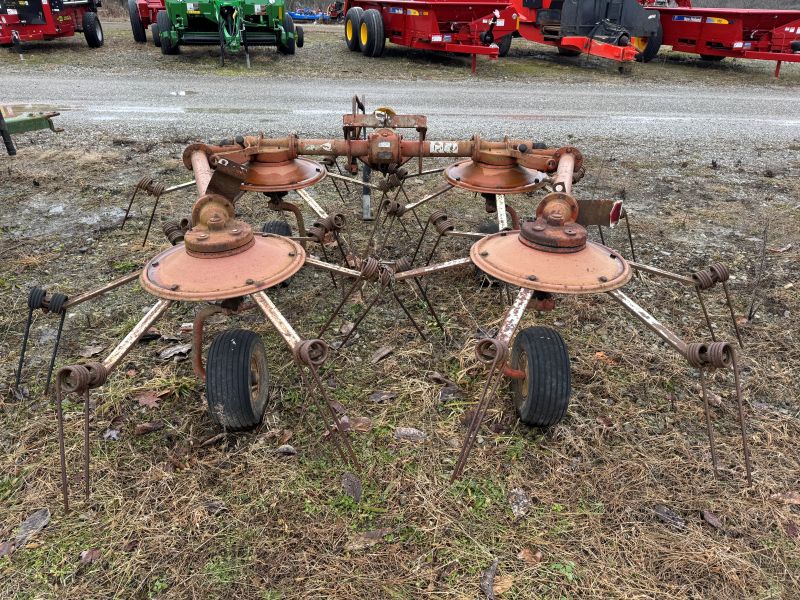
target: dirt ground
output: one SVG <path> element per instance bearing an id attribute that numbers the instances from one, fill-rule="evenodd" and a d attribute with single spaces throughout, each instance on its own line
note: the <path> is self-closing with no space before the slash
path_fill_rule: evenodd
<path id="1" fill-rule="evenodd" d="M 167 245 L 159 229 L 163 221 L 187 215 L 194 197 L 189 190 L 162 197 L 151 237 L 141 247 L 152 199 L 138 197 L 129 225 L 119 226 L 133 184 L 145 173 L 172 184 L 189 178 L 178 157 L 195 132 L 124 136 L 125 114 L 88 126 L 19 135 L 20 155 L 0 158 L 1 231 L 0 316 L 0 543 L 15 541 L 22 523 L 40 508 L 50 509 L 48 525 L 12 550 L 0 544 L 0 598 L 482 598 L 484 573 L 497 560 L 493 589 L 498 598 L 737 598 L 790 599 L 800 596 L 800 483 L 798 382 L 800 286 L 800 134 L 764 135 L 756 121 L 727 133 L 709 138 L 687 133 L 673 145 L 586 135 L 574 141 L 586 156 L 587 175 L 574 189 L 582 197 L 623 199 L 629 209 L 638 261 L 685 273 L 725 261 L 745 346 L 740 358 L 754 485 L 745 482 L 732 376 L 726 372 L 713 375 L 712 411 L 722 472 L 714 479 L 697 373 L 605 296 L 560 297 L 554 312 L 528 311 L 521 326 L 549 325 L 563 333 L 571 355 L 573 396 L 565 421 L 544 431 L 519 424 L 507 386 L 493 403 L 462 481 L 448 483 L 471 407 L 480 394 L 486 372 L 473 356 L 476 339 L 499 325 L 506 302 L 502 289 L 480 287 L 471 269 L 430 278 L 428 291 L 446 326 L 440 332 L 410 285 L 397 288 L 428 335 L 425 342 L 391 302 L 380 301 L 361 326 L 355 343 L 332 353 L 322 376 L 349 419 L 362 493 L 357 502 L 315 406 L 281 338 L 255 313 L 211 321 L 205 343 L 230 326 L 259 331 L 268 349 L 271 394 L 264 423 L 254 431 L 220 433 L 207 415 L 204 385 L 194 377 L 190 360 L 159 359 L 159 353 L 190 340 L 182 324 L 192 321 L 196 306 L 176 304 L 157 325 L 159 338 L 138 344 L 101 390 L 91 393 L 92 496 L 81 498 L 82 405 L 74 397 L 66 403 L 66 446 L 73 510 L 65 515 L 60 502 L 58 448 L 52 402 L 42 388 L 58 319 L 36 313 L 20 393 L 12 390 L 31 285 L 75 295 L 135 270 Z M 58 365 L 105 356 L 154 302 L 135 283 L 68 313 Z M 693 82 L 741 96 L 797 90 L 797 69 L 772 83 L 768 64 L 697 65 L 697 60 L 667 56 L 663 64 L 628 74 L 632 91 L 665 81 L 692 89 Z M 553 85 L 565 79 L 600 95 L 618 83 L 619 74 L 599 64 L 576 67 L 546 51 L 516 48 L 511 60 L 481 66 L 477 82 Z M 251 71 L 232 65 L 231 86 L 302 75 L 332 78 L 343 70 L 363 68 L 362 58 L 342 51 L 338 35 L 325 34 L 290 66 L 259 49 Z M 306 269 L 269 295 L 302 335 L 313 337 L 341 296 L 324 273 Z M 627 284 L 625 291 L 688 340 L 709 340 L 695 292 L 648 277 Z M 122 27 L 106 27 L 125 55 L 103 49 L 111 73 L 171 73 L 191 67 L 198 81 L 220 71 L 210 49 L 190 49 L 175 60 L 125 40 Z M 45 44 L 20 60 L 2 53 L 4 76 L 50 73 L 55 77 L 85 77 L 97 68 L 77 39 L 63 47 L 90 62 L 77 66 Z M 382 64 L 400 79 L 429 78 L 443 85 L 470 78 L 461 59 L 433 59 L 395 49 Z M 463 230 L 475 230 L 488 219 L 481 198 L 454 191 L 420 211 L 421 218 L 443 207 Z M 363 245 L 371 227 L 359 221 L 356 190 L 341 200 L 328 180 L 310 190 L 323 206 L 347 214 L 353 238 Z M 276 217 L 259 195 L 248 194 L 236 208 L 255 228 Z M 720 339 L 734 340 L 721 289 L 705 297 Z M 375 289 L 369 287 L 324 337 L 335 346 Z M 408 238 L 399 228 L 388 244 L 387 257 L 408 255 L 420 231 L 407 216 Z M 436 260 L 467 255 L 468 241 L 448 238 L 437 250 Z M 630 255 L 624 226 L 604 233 L 606 243 Z M 436 175 L 407 184 L 413 200 L 440 183 Z M 524 215 L 533 213 L 541 192 L 508 200 Z M 414 427 L 426 435 L 422 442 L 396 438 L 398 427 Z M 437 138 L 436 114 L 429 114 L 430 139 Z M 309 222 L 311 211 L 295 196 Z M 287 443 L 297 454 L 278 452 Z M 381 348 L 392 352 L 375 362 Z"/>

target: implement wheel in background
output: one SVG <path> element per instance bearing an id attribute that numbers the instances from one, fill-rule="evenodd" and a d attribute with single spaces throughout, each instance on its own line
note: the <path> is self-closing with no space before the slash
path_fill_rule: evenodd
<path id="1" fill-rule="evenodd" d="M 134 40 L 138 43 L 146 43 L 146 32 L 138 11 L 136 0 L 128 0 L 128 9 L 132 32 Z"/>
<path id="2" fill-rule="evenodd" d="M 366 56 L 373 57 L 378 57 L 382 55 L 385 45 L 385 38 L 384 27 L 381 14 L 377 9 L 369 9 L 363 13 L 359 30 L 359 41 L 362 53 Z"/>
<path id="3" fill-rule="evenodd" d="M 348 49 L 352 51 L 357 51 L 360 49 L 359 38 L 359 32 L 361 24 L 362 16 L 364 12 L 362 8 L 358 7 L 352 7 L 347 12 L 345 19 L 345 39 Z"/>

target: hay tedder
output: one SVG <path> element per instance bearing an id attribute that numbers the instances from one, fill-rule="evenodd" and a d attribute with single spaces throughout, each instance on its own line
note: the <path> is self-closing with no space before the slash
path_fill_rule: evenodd
<path id="1" fill-rule="evenodd" d="M 19 387 L 34 312 L 54 313 L 60 321 L 45 388 L 49 387 L 67 311 L 135 281 L 156 302 L 104 360 L 60 367 L 55 378 L 55 405 L 60 445 L 61 483 L 66 501 L 68 472 L 63 397 L 73 392 L 83 400 L 83 481 L 89 494 L 89 445 L 92 436 L 90 390 L 102 387 L 148 329 L 176 303 L 199 304 L 192 329 L 192 365 L 198 378 L 204 379 L 210 419 L 226 429 L 245 429 L 259 425 L 265 410 L 270 381 L 264 342 L 256 332 L 233 328 L 217 333 L 203 361 L 204 329 L 209 316 L 259 311 L 284 339 L 306 385 L 313 389 L 318 413 L 343 460 L 358 469 L 357 457 L 320 374 L 331 348 L 322 338 L 356 292 L 363 294 L 358 315 L 335 347 L 348 353 L 347 343 L 377 302 L 393 303 L 423 338 L 433 330 L 445 331 L 424 280 L 452 270 L 478 269 L 506 292 L 497 299 L 497 311 L 505 316 L 496 332 L 476 341 L 476 357 L 487 369 L 486 379 L 455 464 L 452 479 L 461 477 L 491 401 L 499 395 L 502 381 L 510 382 L 512 400 L 522 423 L 540 427 L 555 425 L 567 414 L 571 393 L 570 357 L 559 330 L 533 324 L 517 332 L 524 316 L 555 309 L 558 296 L 609 298 L 698 370 L 714 473 L 719 463 L 709 400 L 709 369 L 731 370 L 745 462 L 741 475 L 751 482 L 751 467 L 736 347 L 718 339 L 701 292 L 721 286 L 732 317 L 727 268 L 720 263 L 686 276 L 626 259 L 621 251 L 589 239 L 587 227 L 611 227 L 627 216 L 620 201 L 579 199 L 573 191 L 585 172 L 582 153 L 572 146 L 549 148 L 534 139 L 428 139 L 427 117 L 381 109 L 367 115 L 358 99 L 352 113 L 344 116 L 344 138 L 307 139 L 296 137 L 241 136 L 218 144 L 191 144 L 183 152 L 183 165 L 193 173 L 193 181 L 168 187 L 146 176 L 137 183 L 131 204 L 140 190 L 156 197 L 190 186 L 198 188 L 190 216 L 163 225 L 170 246 L 149 259 L 141 270 L 75 296 L 34 288 L 28 296 L 28 314 L 16 378 Z M 694 343 L 683 340 L 622 290 L 635 274 L 658 278 L 696 293 L 712 340 Z M 301 336 L 278 309 L 272 292 L 308 268 L 328 273 L 312 309 L 330 311 L 316 336 Z M 345 206 L 361 202 L 343 189 L 367 185 L 379 195 L 373 222 L 358 244 L 345 214 L 322 206 L 310 190 L 329 179 Z M 441 209 L 429 210 L 432 203 L 459 192 L 465 201 L 479 195 L 486 211 L 497 216 L 493 234 L 463 230 Z M 287 221 L 269 221 L 259 233 L 237 215 L 236 204 L 245 193 L 258 193 L 269 209 L 295 216 L 297 236 Z M 411 201 L 405 185 L 416 178 L 441 176 L 439 186 Z M 408 295 L 414 296 L 434 319 L 422 323 L 414 318 Z M 435 259 L 445 237 L 453 242 L 457 257 L 437 263 Z M 359 163 L 378 177 L 369 183 L 355 177 Z M 306 227 L 301 203 L 313 214 L 313 225 Z M 473 277 L 461 277 L 449 285 L 475 285 Z M 402 131 L 415 129 L 417 136 L 407 140 Z M 543 194 L 530 205 L 532 192 Z M 433 158 L 441 165 L 425 169 Z M 735 319 L 732 326 L 742 344 Z"/>
<path id="2" fill-rule="evenodd" d="M 534 42 L 557 47 L 561 54 L 575 56 L 584 53 L 620 62 L 633 60 L 641 56 L 650 39 L 656 36 L 659 24 L 656 13 L 646 11 L 637 0 L 596 0 L 589 2 L 574 0 L 484 0 L 478 2 L 466 2 L 462 0 L 347 0 L 346 5 L 345 40 L 349 49 L 375 58 L 383 53 L 386 38 L 395 44 L 426 50 L 470 54 L 474 72 L 477 54 L 491 58 L 507 55 L 514 37 L 521 37 Z"/>
<path id="3" fill-rule="evenodd" d="M 65 37 L 71 37 L 78 33 L 83 33 L 89 48 L 100 48 L 104 42 L 103 30 L 96 11 L 101 4 L 100 0 L 0 0 L 0 46 L 6 47 L 27 42 L 45 41 Z"/>
<path id="4" fill-rule="evenodd" d="M 249 48 L 253 46 L 277 46 L 279 52 L 286 55 L 294 55 L 296 47 L 302 47 L 304 43 L 304 33 L 302 27 L 296 26 L 291 17 L 285 10 L 283 0 L 213 0 L 209 2 L 185 2 L 181 0 L 166 0 L 164 10 L 159 10 L 156 19 L 156 29 L 163 54 L 178 54 L 182 45 L 218 45 L 220 49 L 220 64 L 224 66 L 225 52 L 237 53 L 243 49 L 248 67 L 250 63 Z"/>

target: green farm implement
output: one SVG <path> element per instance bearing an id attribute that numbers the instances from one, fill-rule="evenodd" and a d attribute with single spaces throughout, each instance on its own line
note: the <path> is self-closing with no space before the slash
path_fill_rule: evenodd
<path id="1" fill-rule="evenodd" d="M 55 132 L 59 132 L 63 130 L 56 127 L 51 120 L 60 114 L 56 112 L 43 113 L 45 112 L 27 113 L 17 116 L 4 117 L 2 110 L 0 110 L 0 135 L 5 145 L 7 153 L 11 156 L 16 155 L 16 148 L 10 134 L 16 134 L 43 129 L 49 129 Z"/>
<path id="2" fill-rule="evenodd" d="M 214 0 L 202 2 L 187 2 L 183 0 L 166 0 L 165 9 L 158 12 L 156 22 L 163 54 L 178 54 L 182 45 L 220 45 L 220 64 L 224 65 L 226 51 L 232 53 L 244 51 L 248 68 L 250 64 L 249 47 L 254 46 L 276 46 L 279 52 L 286 55 L 294 55 L 296 47 L 302 47 L 304 39 L 302 27 L 296 27 L 290 15 L 285 11 L 283 0 Z"/>

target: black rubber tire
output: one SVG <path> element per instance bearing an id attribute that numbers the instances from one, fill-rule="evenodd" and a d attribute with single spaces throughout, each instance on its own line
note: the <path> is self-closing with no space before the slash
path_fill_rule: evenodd
<path id="1" fill-rule="evenodd" d="M 347 12 L 345 18 L 345 41 L 349 50 L 355 52 L 360 50 L 359 34 L 362 16 L 365 11 L 360 7 L 352 7 Z"/>
<path id="2" fill-rule="evenodd" d="M 512 390 L 514 403 L 520 418 L 527 425 L 542 427 L 554 425 L 563 419 L 568 409 L 571 390 L 571 370 L 567 346 L 559 332 L 551 328 L 537 326 L 524 329 L 515 338 L 511 359 L 511 368 L 526 371 L 527 376 L 524 380 L 512 379 Z"/>
<path id="3" fill-rule="evenodd" d="M 160 33 L 171 32 L 172 28 L 171 20 L 166 10 L 162 10 L 157 13 L 156 22 Z M 165 55 L 174 55 L 179 53 L 179 46 L 173 44 L 169 38 L 161 38 L 161 52 Z"/>
<path id="4" fill-rule="evenodd" d="M 132 32 L 134 40 L 138 43 L 144 43 L 147 41 L 145 29 L 138 12 L 136 0 L 128 0 L 128 9 Z"/>
<path id="5" fill-rule="evenodd" d="M 281 54 L 288 55 L 294 55 L 296 48 L 296 41 L 295 37 L 296 31 L 294 23 L 291 16 L 286 11 L 283 18 L 283 27 L 286 32 L 292 34 L 292 36 L 285 45 L 279 42 L 278 46 L 278 50 Z"/>
<path id="6" fill-rule="evenodd" d="M 159 29 L 157 23 L 152 23 L 150 27 L 151 37 L 152 35 L 154 45 L 160 48 L 161 46 L 160 30 Z"/>
<path id="7" fill-rule="evenodd" d="M 296 26 L 296 48 L 303 48 L 304 44 L 304 30 L 302 26 Z"/>
<path id="8" fill-rule="evenodd" d="M 223 332 L 216 336 L 209 349 L 206 370 L 206 390 L 209 413 L 212 420 L 226 429 L 245 429 L 255 427 L 261 422 L 269 394 L 269 374 L 264 346 L 260 336 L 251 330 L 231 329 Z M 256 387 L 253 391 L 254 380 Z"/>
<path id="9" fill-rule="evenodd" d="M 567 57 L 578 57 L 581 53 L 580 51 L 559 46 L 558 45 L 557 50 L 559 55 Z"/>
<path id="10" fill-rule="evenodd" d="M 359 42 L 362 54 L 369 57 L 379 57 L 383 52 L 385 44 L 385 39 L 384 26 L 380 12 L 375 9 L 368 9 L 363 13 L 359 30 Z"/>
<path id="11" fill-rule="evenodd" d="M 262 227 L 262 233 L 269 233 L 288 237 L 292 235 L 292 228 L 288 222 L 280 220 L 272 220 L 264 223 Z M 278 287 L 284 288 L 289 286 L 293 278 L 290 278 L 278 284 Z"/>
<path id="12" fill-rule="evenodd" d="M 102 26 L 96 12 L 87 12 L 83 14 L 82 23 L 83 32 L 87 43 L 90 48 L 98 48 L 103 46 L 104 42 L 104 36 Z"/>
<path id="13" fill-rule="evenodd" d="M 719 62 L 725 59 L 727 57 L 723 56 L 715 55 L 700 54 L 700 59 L 704 61 L 711 62 Z"/>
<path id="14" fill-rule="evenodd" d="M 485 288 L 489 287 L 493 288 L 499 286 L 503 283 L 497 279 L 487 274 L 479 268 L 475 267 L 475 273 L 479 288 Z M 499 226 L 497 222 L 488 221 L 481 224 L 478 228 L 478 233 L 488 234 L 499 233 Z"/>
<path id="15" fill-rule="evenodd" d="M 498 41 L 499 57 L 503 57 L 507 56 L 510 50 L 512 42 L 513 37 L 512 33 L 503 37 Z"/>
<path id="16" fill-rule="evenodd" d="M 663 30 L 659 19 L 657 32 L 652 36 L 647 38 L 647 42 L 643 51 L 639 52 L 635 58 L 636 61 L 644 63 L 648 63 L 654 59 L 658 53 L 662 44 L 663 36 Z"/>

